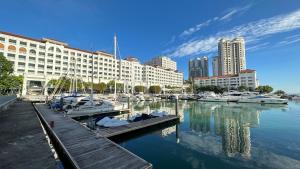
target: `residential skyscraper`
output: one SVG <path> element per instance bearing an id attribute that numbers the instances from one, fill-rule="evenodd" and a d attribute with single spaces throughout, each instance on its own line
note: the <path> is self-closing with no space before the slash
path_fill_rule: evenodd
<path id="1" fill-rule="evenodd" d="M 220 57 L 218 56 L 216 56 L 212 58 L 213 60 L 212 59 L 212 64 L 213 76 L 218 76 L 222 73 L 220 71 L 222 70 L 218 67 L 221 66 L 220 59 Z"/>
<path id="2" fill-rule="evenodd" d="M 245 49 L 245 43 L 243 37 L 239 37 L 232 40 L 222 39 L 221 39 L 218 44 L 218 53 L 220 58 L 220 64 L 218 67 L 219 76 L 222 75 L 228 75 L 239 74 L 240 71 L 246 69 Z"/>
<path id="3" fill-rule="evenodd" d="M 205 55 L 204 57 L 198 57 L 189 61 L 189 79 L 194 79 L 196 77 L 208 77 L 208 59 Z"/>

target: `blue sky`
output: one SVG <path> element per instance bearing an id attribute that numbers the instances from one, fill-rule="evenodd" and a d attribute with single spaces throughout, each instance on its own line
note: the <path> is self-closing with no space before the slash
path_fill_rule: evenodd
<path id="1" fill-rule="evenodd" d="M 112 52 L 113 48 L 113 36 L 116 31 L 118 37 L 121 57 L 134 56 L 139 58 L 143 62 L 157 55 L 168 55 L 178 62 L 178 69 L 184 72 L 185 78 L 188 76 L 187 67 L 188 60 L 195 57 L 205 55 L 211 57 L 217 54 L 217 40 L 223 37 L 231 38 L 237 36 L 244 36 L 246 41 L 246 49 L 247 68 L 256 69 L 261 86 L 268 84 L 277 89 L 282 89 L 294 93 L 300 93 L 300 58 L 299 54 L 300 48 L 300 0 L 266 0 L 262 1 L 240 0 L 188 0 L 184 1 L 168 0 L 128 0 L 124 1 L 108 0 L 7 0 L 1 2 L 0 19 L 0 30 L 15 33 L 37 38 L 48 37 L 67 42 L 70 46 L 84 49 L 101 50 Z"/>

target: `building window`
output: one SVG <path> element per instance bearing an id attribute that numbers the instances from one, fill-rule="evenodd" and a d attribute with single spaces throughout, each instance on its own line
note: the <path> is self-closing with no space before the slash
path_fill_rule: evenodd
<path id="1" fill-rule="evenodd" d="M 16 51 L 16 47 L 12 45 L 9 45 L 8 47 L 8 51 L 15 52 Z"/>
<path id="2" fill-rule="evenodd" d="M 50 47 L 49 46 L 48 51 L 53 52 L 54 52 L 54 47 Z"/>
<path id="3" fill-rule="evenodd" d="M 16 40 L 10 39 L 9 38 L 9 43 L 16 44 Z"/>
<path id="4" fill-rule="evenodd" d="M 5 38 L 4 37 L 0 37 L 0 41 L 5 42 Z"/>
<path id="5" fill-rule="evenodd" d="M 39 45 L 39 47 L 40 49 L 45 50 L 45 46 Z"/>
<path id="6" fill-rule="evenodd" d="M 20 45 L 25 46 L 27 45 L 27 43 L 22 41 L 20 41 Z"/>
<path id="7" fill-rule="evenodd" d="M 26 54 L 27 50 L 23 47 L 19 48 L 19 53 Z"/>
<path id="8" fill-rule="evenodd" d="M 3 50 L 4 50 L 4 44 L 0 43 L 0 49 Z"/>
<path id="9" fill-rule="evenodd" d="M 41 56 L 45 56 L 45 53 L 43 52 L 39 52 L 40 57 Z"/>
<path id="10" fill-rule="evenodd" d="M 31 53 L 29 54 L 36 55 L 36 51 L 32 49 L 28 52 Z"/>
<path id="11" fill-rule="evenodd" d="M 35 44 L 30 43 L 30 47 L 36 48 L 38 46 Z"/>
<path id="12" fill-rule="evenodd" d="M 15 58 L 15 54 L 12 54 L 8 53 L 7 56 L 8 58 L 13 59 Z"/>

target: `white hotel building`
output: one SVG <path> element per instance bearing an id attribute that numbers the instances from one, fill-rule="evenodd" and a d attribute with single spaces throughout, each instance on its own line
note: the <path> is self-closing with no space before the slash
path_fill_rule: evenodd
<path id="1" fill-rule="evenodd" d="M 212 85 L 216 86 L 225 87 L 236 88 L 240 86 L 245 86 L 254 89 L 259 86 L 258 81 L 256 75 L 256 71 L 254 70 L 247 69 L 245 70 L 241 70 L 239 74 L 237 75 L 229 75 L 221 76 L 203 77 L 195 78 L 194 80 L 194 84 L 198 86 L 205 86 Z"/>
<path id="2" fill-rule="evenodd" d="M 0 31 L 0 54 L 3 54 L 9 61 L 13 62 L 15 75 L 24 75 L 24 84 L 22 92 L 22 95 L 28 94 L 29 88 L 38 86 L 45 88 L 49 80 L 53 79 L 57 79 L 65 75 L 68 77 L 76 76 L 86 82 L 91 81 L 92 73 L 94 77 L 94 83 L 101 82 L 107 82 L 114 79 L 129 86 L 132 88 L 137 85 L 142 85 L 148 87 L 152 85 L 159 85 L 162 87 L 166 85 L 182 87 L 183 83 L 183 73 L 177 71 L 156 66 L 143 65 L 135 58 L 131 57 L 121 60 L 116 60 L 113 55 L 105 52 L 99 51 L 94 52 L 71 47 L 66 43 L 51 39 L 45 38 L 40 40 L 10 33 Z M 119 68 L 119 64 L 121 61 L 121 68 Z"/>

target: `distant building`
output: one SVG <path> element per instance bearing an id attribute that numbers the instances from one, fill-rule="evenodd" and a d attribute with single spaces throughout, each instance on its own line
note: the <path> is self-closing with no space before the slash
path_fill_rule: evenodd
<path id="1" fill-rule="evenodd" d="M 58 79 L 63 76 L 71 77 L 75 77 L 85 82 L 90 82 L 93 75 L 94 82 L 103 82 L 107 83 L 112 80 L 116 80 L 120 83 L 123 83 L 130 88 L 134 88 L 134 86 L 141 85 L 148 87 L 151 85 L 167 86 L 175 86 L 182 87 L 183 83 L 183 73 L 176 70 L 176 62 L 173 61 L 164 57 L 161 58 L 161 64 L 157 66 L 142 65 L 139 60 L 133 57 L 129 57 L 121 60 L 115 59 L 112 54 L 100 51 L 89 51 L 71 47 L 66 43 L 47 38 L 40 39 L 36 39 L 11 33 L 0 31 L 0 54 L 4 55 L 9 61 L 13 63 L 13 71 L 15 75 L 24 75 L 24 82 L 22 92 L 23 95 L 29 94 L 41 94 L 43 88 L 47 88 L 47 83 L 52 79 Z M 36 91 L 37 86 L 39 88 L 39 92 L 32 93 L 31 91 Z M 44 90 L 46 95 L 46 90 Z"/>
<path id="2" fill-rule="evenodd" d="M 153 66 L 157 66 L 161 67 L 165 69 L 177 70 L 177 63 L 169 58 L 165 56 L 160 56 L 156 57 L 145 63 L 147 65 Z"/>
<path id="3" fill-rule="evenodd" d="M 225 87 L 236 88 L 240 86 L 245 86 L 254 89 L 259 86 L 256 76 L 256 71 L 254 70 L 247 69 L 245 70 L 241 70 L 239 74 L 237 75 L 229 75 L 221 76 L 203 77 L 199 77 L 194 79 L 194 84 L 198 86 L 205 86 L 212 85 L 216 86 Z"/>
<path id="4" fill-rule="evenodd" d="M 205 56 L 200 58 L 200 57 L 193 59 L 189 61 L 189 78 L 190 80 L 195 78 L 198 77 L 207 77 L 209 76 L 208 69 L 208 58 Z"/>
<path id="5" fill-rule="evenodd" d="M 212 59 L 212 64 L 213 76 L 219 76 L 221 73 L 221 69 L 218 67 L 221 66 L 220 59 L 220 57 L 218 56 L 216 56 L 212 58 L 213 60 Z"/>
<path id="6" fill-rule="evenodd" d="M 220 61 L 218 67 L 218 76 L 239 74 L 240 71 L 246 69 L 245 47 L 245 45 L 244 38 L 240 37 L 232 40 L 222 39 L 219 41 L 218 46 L 218 52 Z"/>

